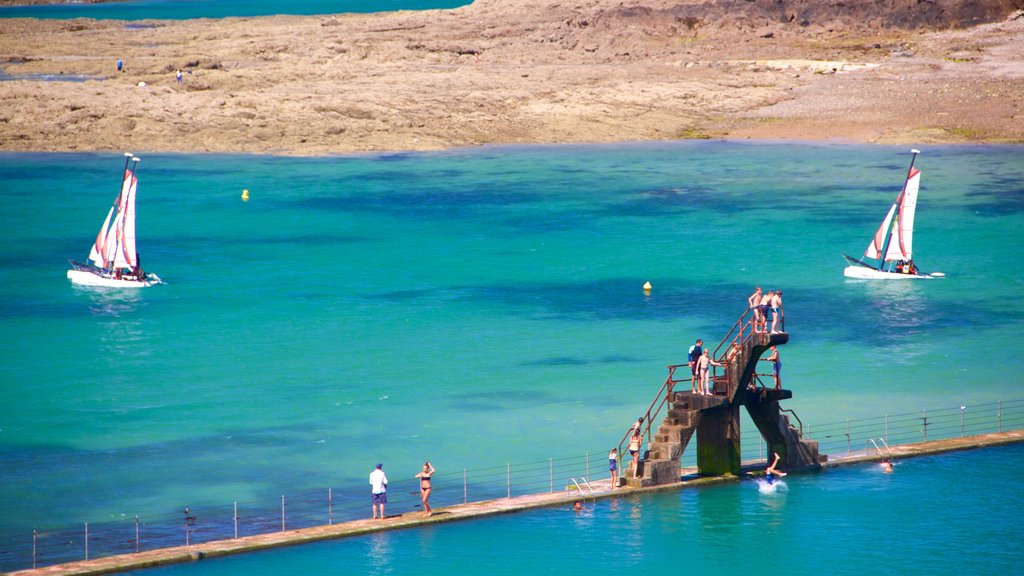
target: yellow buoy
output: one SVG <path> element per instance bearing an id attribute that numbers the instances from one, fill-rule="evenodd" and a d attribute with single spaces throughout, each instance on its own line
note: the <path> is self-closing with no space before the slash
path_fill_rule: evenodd
<path id="1" fill-rule="evenodd" d="M 249 192 L 247 189 L 243 189 L 241 196 L 242 201 L 248 201 L 249 197 Z"/>
<path id="2" fill-rule="evenodd" d="M 652 284 L 648 281 L 644 283 L 643 288 L 644 292 L 650 292 L 652 288 Z"/>

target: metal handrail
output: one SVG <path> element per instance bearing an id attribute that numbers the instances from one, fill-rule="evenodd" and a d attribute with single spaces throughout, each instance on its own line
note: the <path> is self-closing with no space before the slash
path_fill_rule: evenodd
<path id="1" fill-rule="evenodd" d="M 803 434 L 803 425 L 802 421 L 793 409 L 784 409 L 780 407 L 780 412 L 791 413 L 797 421 L 799 425 L 799 430 L 802 438 Z"/>
<path id="2" fill-rule="evenodd" d="M 652 420 L 659 414 L 662 408 L 671 398 L 673 393 L 674 385 L 681 382 L 692 381 L 692 377 L 688 379 L 683 379 L 677 380 L 673 379 L 674 373 L 676 369 L 682 366 L 688 366 L 688 364 L 667 366 L 669 373 L 665 381 L 647 410 L 642 416 L 644 419 L 644 423 L 641 427 L 641 435 L 646 436 L 649 444 L 650 440 L 650 433 Z M 630 427 L 625 434 L 618 445 L 617 453 L 618 459 L 618 467 L 622 469 L 623 446 L 628 444 L 629 439 L 632 435 L 634 428 Z"/>
<path id="3" fill-rule="evenodd" d="M 596 494 L 594 490 L 590 484 L 585 477 L 572 477 L 569 479 L 575 487 L 577 491 L 581 496 L 585 497 L 588 495 L 584 493 L 583 488 L 580 483 L 582 480 L 582 485 L 586 487 L 590 497 L 596 501 Z"/>

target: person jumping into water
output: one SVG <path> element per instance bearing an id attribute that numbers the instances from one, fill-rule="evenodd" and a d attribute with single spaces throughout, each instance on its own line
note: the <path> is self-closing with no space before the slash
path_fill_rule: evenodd
<path id="1" fill-rule="evenodd" d="M 787 473 L 777 470 L 776 467 L 781 457 L 776 453 L 774 453 L 774 460 L 770 466 L 765 470 L 765 477 L 767 484 L 772 485 L 775 481 L 776 474 L 780 478 L 787 475 Z"/>

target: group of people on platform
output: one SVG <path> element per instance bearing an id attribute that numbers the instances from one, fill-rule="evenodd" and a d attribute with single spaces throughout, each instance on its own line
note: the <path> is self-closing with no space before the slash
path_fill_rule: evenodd
<path id="1" fill-rule="evenodd" d="M 751 324 L 755 333 L 766 333 L 774 334 L 784 331 L 784 311 L 782 303 L 782 290 L 771 290 L 766 294 L 762 294 L 762 288 L 758 286 L 748 299 L 748 306 L 752 313 Z M 770 333 L 768 326 L 769 313 L 771 318 Z"/>

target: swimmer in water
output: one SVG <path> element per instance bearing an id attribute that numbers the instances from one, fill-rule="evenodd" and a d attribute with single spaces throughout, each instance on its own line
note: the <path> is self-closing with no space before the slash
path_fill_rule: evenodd
<path id="1" fill-rule="evenodd" d="M 894 470 L 892 461 L 888 457 L 884 457 L 880 463 L 883 473 L 892 473 Z"/>
<path id="2" fill-rule="evenodd" d="M 765 470 L 765 478 L 768 485 L 772 485 L 775 481 L 777 475 L 780 478 L 787 475 L 787 473 L 777 470 L 776 467 L 781 457 L 776 453 L 774 453 L 774 462 Z"/>

